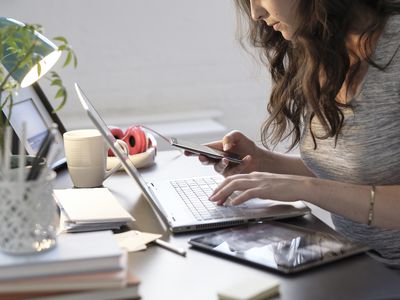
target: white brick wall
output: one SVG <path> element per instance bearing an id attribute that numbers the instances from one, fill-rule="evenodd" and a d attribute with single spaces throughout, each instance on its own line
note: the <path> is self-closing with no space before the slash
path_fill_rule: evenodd
<path id="1" fill-rule="evenodd" d="M 257 67 L 253 60 L 243 51 L 235 40 L 235 15 L 232 0 L 116 0 L 112 1 L 100 0 L 9 0 L 0 2 L 1 15 L 27 22 L 42 24 L 45 28 L 45 35 L 51 38 L 58 35 L 64 35 L 73 46 L 79 58 L 78 70 L 60 70 L 61 62 L 57 68 L 63 76 L 68 88 L 70 97 L 67 105 L 60 114 L 67 127 L 74 127 L 73 120 L 79 119 L 85 120 L 72 88 L 74 81 L 78 81 L 95 104 L 106 120 L 115 124 L 117 116 L 124 120 L 131 118 L 133 123 L 137 120 L 157 121 L 159 115 L 165 119 L 170 113 L 193 116 L 198 112 L 202 115 L 212 112 L 218 112 L 217 120 L 229 130 L 239 129 L 254 138 L 259 138 L 259 128 L 264 116 L 269 85 L 265 70 Z M 40 83 L 50 97 L 53 93 L 42 79 Z"/>

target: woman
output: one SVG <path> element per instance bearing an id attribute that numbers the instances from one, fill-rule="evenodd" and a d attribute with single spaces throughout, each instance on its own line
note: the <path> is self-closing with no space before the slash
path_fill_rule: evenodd
<path id="1" fill-rule="evenodd" d="M 202 156 L 198 158 L 204 163 L 215 163 L 215 169 L 227 177 L 209 199 L 221 205 L 235 191 L 242 191 L 229 202 L 235 206 L 255 197 L 285 201 L 305 200 L 331 212 L 336 229 L 349 238 L 366 243 L 375 250 L 377 258 L 394 267 L 400 267 L 400 30 L 400 3 L 396 1 L 377 0 L 236 0 L 239 10 L 248 18 L 250 27 L 250 40 L 254 46 L 259 48 L 272 74 L 273 86 L 268 107 L 269 117 L 262 127 L 262 139 L 266 149 L 258 147 L 240 132 L 232 132 L 211 146 L 244 156 L 243 163 L 236 165 L 229 164 L 226 158 L 219 162 L 213 162 Z M 291 147 L 300 146 L 301 159 L 267 150 L 287 137 L 291 137 Z"/>

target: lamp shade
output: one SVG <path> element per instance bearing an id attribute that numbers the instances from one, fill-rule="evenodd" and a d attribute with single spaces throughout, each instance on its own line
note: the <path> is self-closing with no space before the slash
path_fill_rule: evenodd
<path id="1" fill-rule="evenodd" d="M 61 56 L 61 51 L 58 50 L 57 46 L 41 34 L 35 31 L 29 30 L 24 30 L 23 33 L 20 29 L 26 25 L 11 18 L 0 17 L 0 27 L 2 47 L 2 52 L 1 63 L 10 74 L 22 87 L 26 87 L 32 84 L 49 71 Z M 25 55 L 17 51 L 14 50 L 23 44 L 23 40 L 26 49 L 26 42 L 28 40 L 29 52 L 25 60 L 21 58 Z"/>

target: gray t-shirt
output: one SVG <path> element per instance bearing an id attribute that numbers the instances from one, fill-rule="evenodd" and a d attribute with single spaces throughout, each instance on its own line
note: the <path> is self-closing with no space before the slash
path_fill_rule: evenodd
<path id="1" fill-rule="evenodd" d="M 395 185 L 400 185 L 400 52 L 398 48 L 400 44 L 400 15 L 390 17 L 379 39 L 374 53 L 373 60 L 380 65 L 385 65 L 392 59 L 390 64 L 383 72 L 370 65 L 362 86 L 361 91 L 351 102 L 353 109 L 344 109 L 345 122 L 336 144 L 334 138 L 322 139 L 316 139 L 318 148 L 314 151 L 314 146 L 307 121 L 300 144 L 301 157 L 307 166 L 317 177 L 356 184 Z M 332 219 L 336 229 L 348 238 L 366 243 L 378 253 L 375 257 L 380 260 L 395 267 L 400 267 L 400 231 L 382 229 L 355 222 L 338 215 L 332 215 Z M 315 134 L 323 136 L 324 131 L 317 119 L 314 118 L 312 126 Z M 369 204 L 370 199 L 364 199 Z"/>

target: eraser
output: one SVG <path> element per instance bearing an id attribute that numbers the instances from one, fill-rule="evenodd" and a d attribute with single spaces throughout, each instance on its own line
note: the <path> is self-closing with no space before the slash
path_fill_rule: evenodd
<path id="1" fill-rule="evenodd" d="M 217 293 L 220 300 L 256 300 L 267 299 L 276 295 L 279 294 L 279 281 L 269 276 L 252 278 L 247 278 L 243 280 L 230 285 L 225 288 Z"/>

